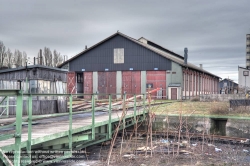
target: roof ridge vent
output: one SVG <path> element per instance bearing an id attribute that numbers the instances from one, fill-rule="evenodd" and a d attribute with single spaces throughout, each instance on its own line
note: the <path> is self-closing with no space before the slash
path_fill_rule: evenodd
<path id="1" fill-rule="evenodd" d="M 146 44 L 148 43 L 147 39 L 144 38 L 144 37 L 141 37 L 141 38 L 137 40 L 143 43 Z"/>

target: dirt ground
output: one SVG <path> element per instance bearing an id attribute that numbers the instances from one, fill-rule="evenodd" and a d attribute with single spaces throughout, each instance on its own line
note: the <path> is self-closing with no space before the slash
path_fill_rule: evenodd
<path id="1" fill-rule="evenodd" d="M 146 138 L 142 138 L 127 140 L 123 140 L 120 138 L 118 138 L 113 149 L 112 155 L 110 159 L 110 166 L 167 166 L 194 166 L 192 165 L 201 166 L 205 166 L 209 165 L 213 166 L 228 165 L 232 166 L 245 165 L 250 165 L 250 147 L 246 147 L 240 144 L 236 145 L 218 142 L 199 141 L 193 140 L 190 141 L 186 140 L 181 140 L 179 144 L 176 139 L 172 138 L 172 139 L 161 138 L 153 138 L 151 147 L 150 142 L 146 143 Z M 100 146 L 93 146 L 86 149 L 87 153 L 86 158 L 79 159 L 73 158 L 67 160 L 72 161 L 68 164 L 64 163 L 63 165 L 84 166 L 107 166 L 107 158 L 110 147 L 109 145 L 104 146 L 98 145 Z M 151 154 L 151 148 L 152 150 L 152 157 Z"/>

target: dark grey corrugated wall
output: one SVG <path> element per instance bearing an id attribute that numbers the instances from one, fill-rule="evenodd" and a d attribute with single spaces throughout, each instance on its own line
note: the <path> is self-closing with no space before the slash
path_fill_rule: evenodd
<path id="1" fill-rule="evenodd" d="M 129 70 L 131 67 L 134 70 L 154 70 L 154 68 L 158 68 L 158 70 L 171 70 L 171 61 L 157 54 L 152 51 L 145 48 L 140 45 L 133 42 L 119 35 L 117 35 L 112 38 L 108 40 L 100 45 L 74 59 L 70 63 L 70 71 L 82 71 L 83 68 L 86 71 L 105 71 L 105 69 L 109 69 L 109 71 L 120 71 Z M 114 48 L 124 48 L 124 64 L 114 64 Z"/>

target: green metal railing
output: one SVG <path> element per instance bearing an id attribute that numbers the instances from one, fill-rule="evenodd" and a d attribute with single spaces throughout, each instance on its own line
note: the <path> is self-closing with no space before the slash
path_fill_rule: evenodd
<path id="1" fill-rule="evenodd" d="M 15 144 L 0 149 L 4 153 L 0 153 L 0 164 L 2 162 L 6 165 L 11 165 L 4 155 L 5 151 L 13 151 L 14 155 L 14 165 L 19 166 L 21 162 L 23 166 L 32 162 L 32 155 L 31 157 L 32 150 L 32 146 L 36 144 L 54 140 L 59 138 L 68 137 L 66 141 L 69 143 L 68 147 L 68 151 L 62 157 L 54 159 L 53 161 L 58 161 L 72 156 L 73 144 L 74 140 L 76 140 L 76 136 L 72 135 L 87 130 L 91 130 L 91 140 L 95 140 L 96 134 L 95 130 L 98 125 L 95 121 L 95 111 L 97 110 L 95 104 L 95 96 L 104 94 L 25 94 L 20 90 L 0 90 L 0 96 L 10 97 L 11 96 L 16 96 L 16 113 L 15 122 L 11 124 L 3 126 L 0 126 L 0 130 L 6 128 L 11 127 L 15 127 L 15 133 L 13 134 L 0 135 L 0 141 L 6 140 L 11 138 L 15 138 Z M 32 116 L 32 96 L 61 96 L 68 97 L 69 101 L 69 113 L 61 113 L 46 115 L 40 115 Z M 32 140 L 32 121 L 38 119 L 50 117 L 65 116 L 63 115 L 68 115 L 69 121 L 69 128 L 67 132 L 62 132 L 34 140 Z M 80 128 L 72 129 L 72 115 L 81 113 L 86 111 L 73 112 L 72 106 L 74 96 L 85 96 L 87 95 L 91 95 L 91 100 L 92 106 L 91 106 L 92 118 L 92 122 L 90 126 L 84 128 Z M 127 102 L 126 101 L 126 94 L 108 94 L 108 116 L 109 116 L 107 124 L 107 137 L 105 140 L 111 139 L 113 131 L 112 130 L 112 123 L 116 120 L 112 120 L 111 114 L 112 112 L 112 95 L 123 95 L 123 103 Z M 22 122 L 28 122 L 28 140 L 21 142 L 22 134 Z M 27 109 L 28 108 L 27 112 L 28 116 L 23 118 L 23 95 L 28 97 Z M 138 113 L 137 112 L 137 99 L 134 94 L 134 105 L 133 121 L 135 124 Z M 147 112 L 146 107 L 146 95 L 144 94 L 142 95 L 143 103 L 143 118 L 145 118 Z M 21 160 L 21 148 L 25 148 L 28 155 L 26 158 Z M 78 135 L 77 139 L 81 138 L 83 140 L 89 139 L 87 137 L 79 136 Z M 61 139 L 60 141 L 65 141 L 65 139 Z M 125 119 L 123 119 L 123 120 L 125 124 Z M 89 143 L 85 146 L 90 145 Z M 100 140 L 95 142 L 100 142 Z"/>

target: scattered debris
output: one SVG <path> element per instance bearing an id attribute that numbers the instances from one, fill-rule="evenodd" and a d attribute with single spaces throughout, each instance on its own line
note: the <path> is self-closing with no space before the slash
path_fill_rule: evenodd
<path id="1" fill-rule="evenodd" d="M 193 146 L 197 146 L 197 143 L 193 144 L 191 145 Z"/>
<path id="2" fill-rule="evenodd" d="M 218 148 L 215 148 L 215 151 L 218 152 L 222 152 L 222 150 Z"/>
<path id="3" fill-rule="evenodd" d="M 241 143 L 248 143 L 250 140 L 248 139 L 247 138 L 244 142 L 244 140 L 240 140 Z"/>
<path id="4" fill-rule="evenodd" d="M 212 144 L 208 144 L 209 147 L 213 146 L 214 147 L 218 147 Z"/>
<path id="5" fill-rule="evenodd" d="M 140 151 L 142 151 L 151 150 L 151 148 L 149 147 L 142 146 L 144 147 L 140 147 L 135 150 Z M 154 149 L 158 146 L 154 146 L 152 149 Z"/>
<path id="6" fill-rule="evenodd" d="M 244 152 L 248 153 L 249 151 L 250 150 L 243 149 L 243 153 Z"/>
<path id="7" fill-rule="evenodd" d="M 125 158 L 131 158 L 129 159 L 134 158 L 135 158 L 135 155 L 133 154 L 126 154 L 122 156 Z"/>
<path id="8" fill-rule="evenodd" d="M 161 139 L 160 142 L 163 143 L 168 143 L 170 142 L 166 139 Z"/>

